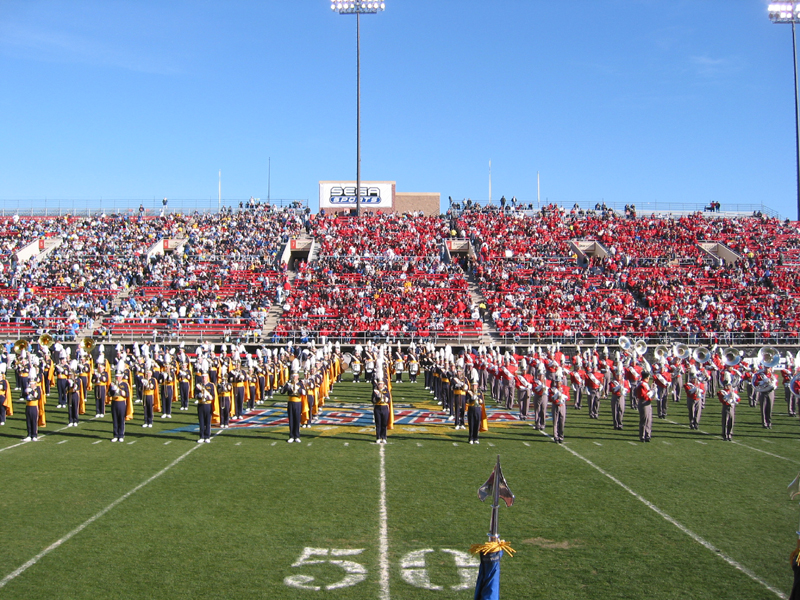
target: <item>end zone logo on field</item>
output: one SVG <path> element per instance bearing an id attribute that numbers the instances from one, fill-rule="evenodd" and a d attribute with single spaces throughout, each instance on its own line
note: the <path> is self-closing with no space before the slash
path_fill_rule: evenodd
<path id="1" fill-rule="evenodd" d="M 355 186 L 347 187 L 341 187 L 337 186 L 331 188 L 329 200 L 331 205 L 356 204 L 356 190 Z M 380 189 L 376 187 L 361 187 L 361 204 L 372 205 L 377 205 L 381 203 Z"/>

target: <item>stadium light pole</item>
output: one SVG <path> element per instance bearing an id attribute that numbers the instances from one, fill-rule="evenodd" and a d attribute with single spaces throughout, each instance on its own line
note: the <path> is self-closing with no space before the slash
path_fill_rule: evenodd
<path id="1" fill-rule="evenodd" d="M 797 218 L 800 222 L 800 111 L 800 105 L 798 101 L 798 87 L 797 64 L 796 39 L 795 26 L 797 22 L 800 22 L 800 2 L 791 1 L 793 2 L 783 2 L 773 3 L 768 5 L 768 14 L 771 21 L 776 24 L 781 24 L 790 23 L 792 27 L 792 37 L 794 77 L 795 117 L 796 125 L 795 129 L 796 139 L 796 155 L 797 195 Z"/>
<path id="2" fill-rule="evenodd" d="M 361 179 L 360 174 L 360 14 L 374 14 L 385 10 L 385 2 L 378 2 L 370 0 L 352 0 L 340 1 L 336 0 L 331 2 L 331 9 L 345 15 L 355 14 L 357 23 L 357 158 L 356 181 L 356 216 L 361 217 L 360 188 Z"/>

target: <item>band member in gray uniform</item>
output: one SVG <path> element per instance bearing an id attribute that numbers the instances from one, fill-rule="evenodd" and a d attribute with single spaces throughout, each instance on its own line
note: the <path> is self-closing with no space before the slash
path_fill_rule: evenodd
<path id="1" fill-rule="evenodd" d="M 639 438 L 641 442 L 650 442 L 651 438 L 652 424 L 652 401 L 655 396 L 655 389 L 651 388 L 649 371 L 643 371 L 640 380 L 636 385 L 633 392 L 636 396 L 639 415 Z"/>
<path id="2" fill-rule="evenodd" d="M 562 443 L 564 438 L 564 428 L 566 413 L 566 405 L 569 400 L 569 396 L 562 390 L 560 374 L 556 374 L 553 379 L 549 392 L 549 400 L 551 404 L 553 425 L 553 438 L 555 442 Z"/>
<path id="3" fill-rule="evenodd" d="M 615 430 L 623 430 L 623 419 L 625 408 L 626 397 L 630 392 L 630 384 L 625 378 L 621 363 L 617 369 L 616 376 L 611 382 L 610 386 L 611 398 L 611 403 L 613 426 Z"/>
<path id="4" fill-rule="evenodd" d="M 697 373 L 691 369 L 688 375 L 688 380 L 685 386 L 687 406 L 690 424 L 690 429 L 698 429 L 702 413 L 703 400 L 705 395 L 705 389 L 703 383 L 698 380 Z"/>
<path id="5" fill-rule="evenodd" d="M 533 400 L 532 408 L 535 424 L 535 429 L 541 431 L 545 429 L 546 418 L 548 406 L 549 391 L 548 382 L 545 378 L 545 374 L 541 371 L 535 378 L 533 384 L 532 396 Z"/>
<path id="6" fill-rule="evenodd" d="M 735 409 L 740 400 L 739 394 L 733 387 L 730 373 L 725 373 L 722 377 L 722 386 L 718 393 L 719 400 L 722 404 L 722 437 L 724 441 L 731 441 L 735 418 Z"/>

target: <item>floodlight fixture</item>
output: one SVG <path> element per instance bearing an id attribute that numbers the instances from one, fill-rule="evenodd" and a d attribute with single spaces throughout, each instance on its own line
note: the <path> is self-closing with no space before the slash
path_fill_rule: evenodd
<path id="1" fill-rule="evenodd" d="M 349 0 L 343 2 L 337 1 L 331 2 L 331 10 L 337 11 L 341 14 L 373 14 L 385 10 L 385 2 L 380 2 L 369 0 Z"/>
<path id="2" fill-rule="evenodd" d="M 793 1 L 791 2 L 778 2 L 769 4 L 767 8 L 769 17 L 772 22 L 776 24 L 783 24 L 787 23 L 791 24 L 792 30 L 792 39 L 794 74 L 795 117 L 796 151 L 797 202 L 797 218 L 800 222 L 800 102 L 798 96 L 798 85 L 796 39 L 795 24 L 800 22 L 800 1 Z"/>
<path id="3" fill-rule="evenodd" d="M 357 158 L 356 181 L 356 216 L 360 218 L 361 210 L 361 204 L 360 199 L 361 195 L 360 156 L 360 14 L 375 14 L 385 10 L 385 2 L 380 2 L 373 0 L 331 0 L 331 10 L 340 14 L 355 14 L 357 23 Z"/>

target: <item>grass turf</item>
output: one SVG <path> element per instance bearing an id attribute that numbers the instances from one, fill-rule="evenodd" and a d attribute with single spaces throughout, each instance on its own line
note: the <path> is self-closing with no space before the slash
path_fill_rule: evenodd
<path id="1" fill-rule="evenodd" d="M 197 445 L 193 433 L 168 431 L 196 422 L 194 412 L 175 411 L 173 420 L 157 419 L 153 429 L 142 429 L 140 406 L 122 444 L 110 444 L 111 419 L 84 420 L 78 428 L 66 428 L 66 411 L 55 410 L 52 392 L 44 439 L 14 447 L 24 435 L 24 407 L 15 401 L 15 414 L 0 431 L 0 510 L 3 516 L 0 536 L 5 576 L 183 455 L 181 460 L 1 588 L 2 598 L 379 598 L 380 448 L 367 428 L 345 427 L 303 429 L 303 444 L 286 444 L 286 427 L 225 430 L 208 445 Z M 500 532 L 518 552 L 502 561 L 503 598 L 776 598 L 775 594 L 701 545 L 592 466 L 522 422 L 493 426 L 477 446 L 466 445 L 466 432 L 443 426 L 397 426 L 384 450 L 391 598 L 471 598 L 471 589 L 455 589 L 462 581 L 453 551 L 466 552 L 471 544 L 485 541 L 490 509 L 476 499 L 476 490 L 488 476 L 498 453 L 516 501 L 512 509 L 500 508 Z M 787 416 L 783 400 L 775 402 L 774 430 L 762 430 L 758 408 L 739 406 L 733 444 L 719 440 L 720 403 L 708 401 L 699 432 L 689 430 L 685 405 L 670 404 L 668 421 L 655 419 L 652 444 L 638 443 L 636 411 L 627 411 L 624 431 L 613 431 L 607 401 L 601 407 L 601 420 L 590 420 L 586 412 L 569 409 L 565 430 L 567 447 L 596 465 L 775 588 L 787 594 L 792 582 L 787 558 L 794 545 L 798 510 L 785 491 L 800 466 L 798 420 Z M 355 561 L 367 571 L 365 580 L 349 588 L 325 590 L 345 575 L 341 567 L 329 562 L 292 567 L 306 548 L 364 549 L 357 556 L 311 558 Z M 431 408 L 430 397 L 420 384 L 395 386 L 395 402 Z M 335 401 L 366 402 L 369 386 L 340 383 L 334 390 Z M 408 555 L 422 549 L 431 590 L 417 587 Z M 286 577 L 310 576 L 320 592 L 286 586 Z M 476 569 L 461 567 L 473 584 Z"/>

